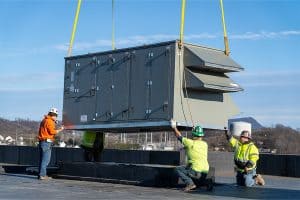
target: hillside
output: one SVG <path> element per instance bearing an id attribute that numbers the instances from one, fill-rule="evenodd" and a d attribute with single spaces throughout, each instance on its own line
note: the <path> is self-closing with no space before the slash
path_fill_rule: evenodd
<path id="1" fill-rule="evenodd" d="M 262 128 L 253 130 L 253 140 L 258 147 L 263 152 L 270 152 L 284 154 L 300 154 L 300 134 L 298 130 L 278 124 L 273 128 Z M 0 135 L 5 137 L 10 135 L 13 139 L 22 136 L 27 143 L 30 144 L 34 141 L 38 131 L 39 122 L 30 120 L 18 119 L 11 121 L 6 119 L 0 118 Z M 150 141 L 150 135 L 148 132 L 148 139 L 145 137 L 146 133 L 136 133 L 126 134 L 126 140 L 119 134 L 106 134 L 106 147 L 113 148 L 119 148 L 121 143 L 122 144 L 126 143 L 138 147 L 145 143 L 146 138 L 149 144 Z M 230 151 L 230 149 L 224 135 L 224 131 L 206 130 L 206 135 L 204 139 L 208 142 L 209 148 L 211 150 L 226 151 Z M 153 134 L 153 143 L 164 143 L 168 145 L 174 145 L 175 149 L 182 147 L 172 133 L 162 132 L 157 132 Z M 58 136 L 57 140 L 65 141 L 68 145 L 74 143 L 79 144 L 81 140 L 81 134 L 79 133 L 74 137 L 71 131 L 65 131 Z M 187 133 L 183 133 L 184 137 Z"/>
<path id="2" fill-rule="evenodd" d="M 252 137 L 254 142 L 261 152 L 269 153 L 288 154 L 300 154 L 300 145 L 299 147 L 300 139 L 300 132 L 289 127 L 282 125 L 278 124 L 273 128 L 263 128 L 256 130 L 252 130 Z M 230 149 L 225 138 L 224 132 L 220 131 L 208 131 L 205 139 L 208 143 L 210 149 L 213 150 L 219 149 L 218 150 L 230 151 Z"/>
<path id="3" fill-rule="evenodd" d="M 4 136 L 2 137 L 10 136 L 15 137 L 16 134 L 24 136 L 28 135 L 37 134 L 37 131 L 39 126 L 39 122 L 34 121 L 30 120 L 18 119 L 11 121 L 6 119 L 0 118 L 0 135 Z"/>
<path id="4" fill-rule="evenodd" d="M 251 124 L 252 128 L 252 130 L 257 130 L 263 128 L 264 128 L 257 120 L 251 117 L 244 117 L 242 118 L 229 119 L 228 122 L 228 128 L 230 123 L 231 124 L 233 122 L 246 122 Z"/>

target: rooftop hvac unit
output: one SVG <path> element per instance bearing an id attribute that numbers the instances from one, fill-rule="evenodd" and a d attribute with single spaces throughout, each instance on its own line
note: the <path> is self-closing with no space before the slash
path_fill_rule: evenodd
<path id="1" fill-rule="evenodd" d="M 94 130 L 114 132 L 122 132 L 168 130 L 171 126 L 171 119 L 176 120 L 181 127 L 191 127 L 198 124 L 207 129 L 223 129 L 227 124 L 227 119 L 239 112 L 228 93 L 242 91 L 241 87 L 229 78 L 228 73 L 240 71 L 244 69 L 220 50 L 190 44 L 186 44 L 180 49 L 177 40 L 155 44 L 69 57 L 65 58 L 64 95 L 63 110 L 63 122 L 67 129 L 80 130 Z"/>

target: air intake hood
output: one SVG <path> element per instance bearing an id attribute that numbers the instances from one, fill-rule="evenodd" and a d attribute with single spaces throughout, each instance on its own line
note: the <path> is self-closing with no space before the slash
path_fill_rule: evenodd
<path id="1" fill-rule="evenodd" d="M 238 72 L 244 70 L 241 66 L 234 61 L 228 56 L 225 55 L 223 51 L 211 48 L 210 48 L 199 46 L 189 44 L 185 44 L 184 47 L 184 65 L 187 67 L 200 69 L 225 73 L 230 72 Z"/>
<path id="2" fill-rule="evenodd" d="M 201 71 L 194 70 L 186 68 L 185 67 L 186 88 L 189 89 L 200 90 L 216 92 L 220 92 L 224 93 L 229 92 L 236 92 L 244 90 L 226 75 L 225 74 L 206 71 L 205 72 Z"/>

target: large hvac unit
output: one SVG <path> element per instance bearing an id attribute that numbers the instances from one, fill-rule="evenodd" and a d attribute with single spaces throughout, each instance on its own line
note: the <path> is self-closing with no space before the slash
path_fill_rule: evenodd
<path id="1" fill-rule="evenodd" d="M 241 87 L 229 78 L 228 73 L 241 71 L 243 68 L 226 55 L 223 51 L 191 44 L 183 44 L 180 49 L 179 41 L 169 41 L 155 44 L 82 55 L 65 58 L 64 94 L 63 107 L 63 122 L 67 129 L 82 130 L 93 130 L 115 132 L 149 131 L 164 130 L 170 129 L 172 118 L 182 127 L 191 127 L 196 124 L 208 129 L 223 129 L 227 124 L 227 119 L 239 112 L 228 93 L 242 91 Z"/>

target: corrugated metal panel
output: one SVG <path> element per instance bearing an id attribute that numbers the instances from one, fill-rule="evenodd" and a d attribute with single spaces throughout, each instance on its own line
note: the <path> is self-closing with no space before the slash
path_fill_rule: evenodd
<path id="1" fill-rule="evenodd" d="M 225 55 L 223 51 L 210 48 L 193 45 L 189 44 L 185 44 L 184 53 L 184 65 L 189 67 L 193 67 L 201 69 L 205 69 L 215 71 L 227 73 L 225 72 L 236 72 L 241 71 L 244 69 L 229 57 Z"/>

